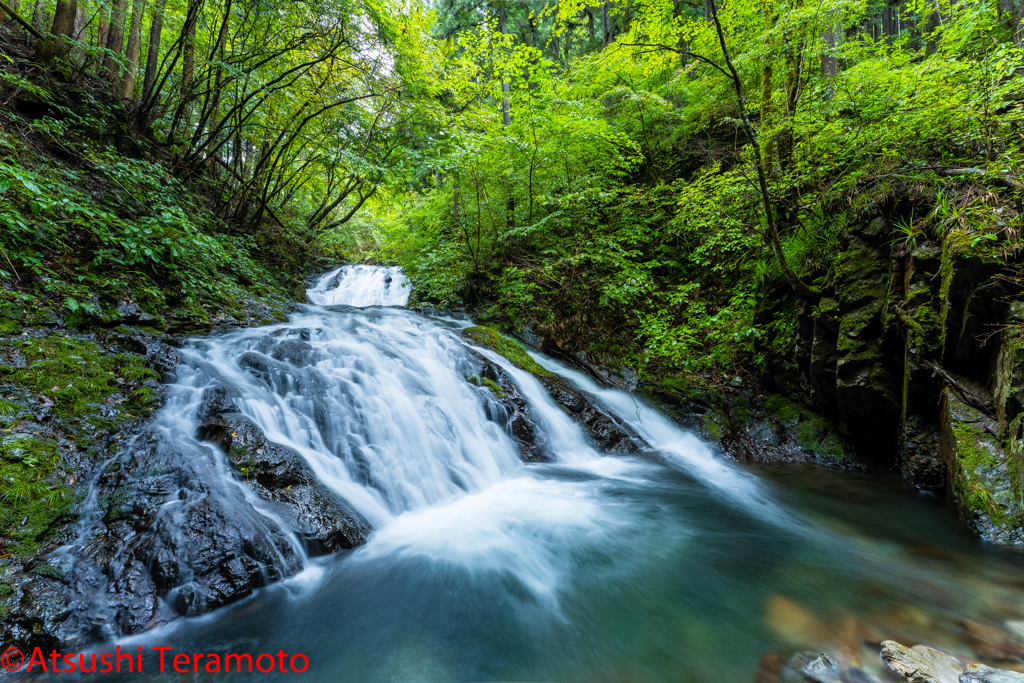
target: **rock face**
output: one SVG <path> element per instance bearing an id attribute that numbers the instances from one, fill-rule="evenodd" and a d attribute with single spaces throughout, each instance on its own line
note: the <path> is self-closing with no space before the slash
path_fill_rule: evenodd
<path id="1" fill-rule="evenodd" d="M 487 390 L 483 397 L 489 418 L 503 424 L 518 446 L 521 458 L 528 462 L 545 462 L 551 460 L 550 446 L 542 433 L 534 428 L 536 418 L 517 386 L 504 370 L 481 357 L 481 376 L 471 376 L 467 380 Z M 642 442 L 629 428 L 598 409 L 581 393 L 559 377 L 550 374 L 536 377 L 571 419 L 578 424 L 590 438 L 596 449 L 608 453 L 630 453 L 638 451 Z"/>
<path id="2" fill-rule="evenodd" d="M 592 404 L 586 396 L 560 377 L 546 371 L 530 358 L 520 342 L 490 328 L 478 326 L 463 330 L 463 337 L 476 344 L 495 351 L 522 369 L 532 373 L 566 414 L 584 430 L 598 450 L 609 453 L 635 453 L 643 443 L 632 430 Z M 504 422 L 519 447 L 521 457 L 527 461 L 545 461 L 550 459 L 547 445 L 540 434 L 533 427 L 535 419 L 519 389 L 505 371 L 478 354 L 482 367 L 480 375 L 467 378 L 473 383 L 489 387 L 494 394 L 489 400 L 496 400 L 503 410 L 505 416 L 492 416 L 496 421 Z"/>
<path id="3" fill-rule="evenodd" d="M 302 555 L 319 555 L 349 549 L 366 542 L 370 525 L 317 480 L 300 454 L 269 441 L 256 425 L 241 415 L 225 412 L 235 408 L 224 390 L 207 390 L 200 412 L 204 419 L 194 439 L 145 422 L 122 436 L 122 444 L 95 476 L 91 492 L 79 512 L 82 530 L 70 541 L 71 553 L 56 556 L 35 581 L 20 582 L 19 604 L 6 621 L 5 639 L 20 645 L 84 646 L 97 639 L 138 633 L 183 616 L 194 616 L 246 597 L 256 588 L 300 571 Z M 225 452 L 244 488 L 225 480 L 220 474 L 225 465 Z"/>

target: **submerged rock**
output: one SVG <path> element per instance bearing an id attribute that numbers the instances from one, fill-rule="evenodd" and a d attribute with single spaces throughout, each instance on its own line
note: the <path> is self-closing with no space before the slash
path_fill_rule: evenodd
<path id="1" fill-rule="evenodd" d="M 991 667 L 980 664 L 971 664 L 964 669 L 963 673 L 959 676 L 958 683 L 1024 683 L 1024 674 L 1003 670 L 995 669 Z"/>

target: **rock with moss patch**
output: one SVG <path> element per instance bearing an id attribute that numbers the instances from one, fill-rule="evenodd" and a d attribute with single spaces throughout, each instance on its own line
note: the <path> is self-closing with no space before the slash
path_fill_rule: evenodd
<path id="1" fill-rule="evenodd" d="M 990 541 L 1006 543 L 1024 543 L 1024 511 L 1020 505 L 1021 477 L 1019 446 L 1024 438 L 1022 424 L 1015 425 L 1008 452 L 1003 449 L 997 434 L 998 423 L 995 418 L 970 405 L 953 389 L 947 389 L 942 396 L 939 447 L 949 475 L 949 489 L 961 518 L 980 535 Z"/>

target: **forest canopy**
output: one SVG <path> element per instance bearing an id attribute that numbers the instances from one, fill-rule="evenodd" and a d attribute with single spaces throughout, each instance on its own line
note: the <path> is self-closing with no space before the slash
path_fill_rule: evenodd
<path id="1" fill-rule="evenodd" d="M 833 284 L 847 229 L 882 212 L 892 218 L 890 245 L 910 252 L 921 238 L 943 236 L 945 250 L 996 249 L 1005 259 L 1020 247 L 1021 145 L 1024 135 L 1023 0 L 703 0 L 568 1 L 391 3 L 374 0 L 58 0 L 6 1 L 6 64 L 0 74 L 7 102 L 0 163 L 2 278 L 53 277 L 71 313 L 113 291 L 143 291 L 151 305 L 197 305 L 218 295 L 210 281 L 277 287 L 315 259 L 360 260 L 370 257 L 405 266 L 419 303 L 471 307 L 479 319 L 532 328 L 571 349 L 586 349 L 648 371 L 705 370 L 757 359 L 766 340 L 785 344 L 791 319 L 758 319 L 758 299 L 781 291 L 807 302 Z M 89 176 L 103 176 L 106 189 L 89 188 Z"/>

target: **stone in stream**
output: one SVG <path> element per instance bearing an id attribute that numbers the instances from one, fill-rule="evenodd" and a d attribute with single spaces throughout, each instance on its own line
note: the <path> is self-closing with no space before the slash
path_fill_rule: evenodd
<path id="1" fill-rule="evenodd" d="M 240 477 L 264 500 L 268 502 L 287 527 L 292 528 L 305 545 L 307 553 L 313 556 L 331 553 L 366 543 L 370 530 L 369 523 L 319 481 L 303 457 L 292 449 L 270 441 L 256 424 L 242 414 L 221 414 L 201 424 L 196 438 L 214 442 L 227 454 L 229 463 L 240 473 Z"/>
<path id="2" fill-rule="evenodd" d="M 894 641 L 888 640 L 882 643 L 881 656 L 890 669 L 911 683 L 960 683 L 960 675 L 964 668 L 964 662 L 953 656 L 923 645 L 908 648 Z"/>
<path id="3" fill-rule="evenodd" d="M 962 674 L 959 677 L 958 683 L 1024 683 L 1024 674 L 1003 670 L 996 669 L 980 664 L 973 664 L 966 667 Z"/>

